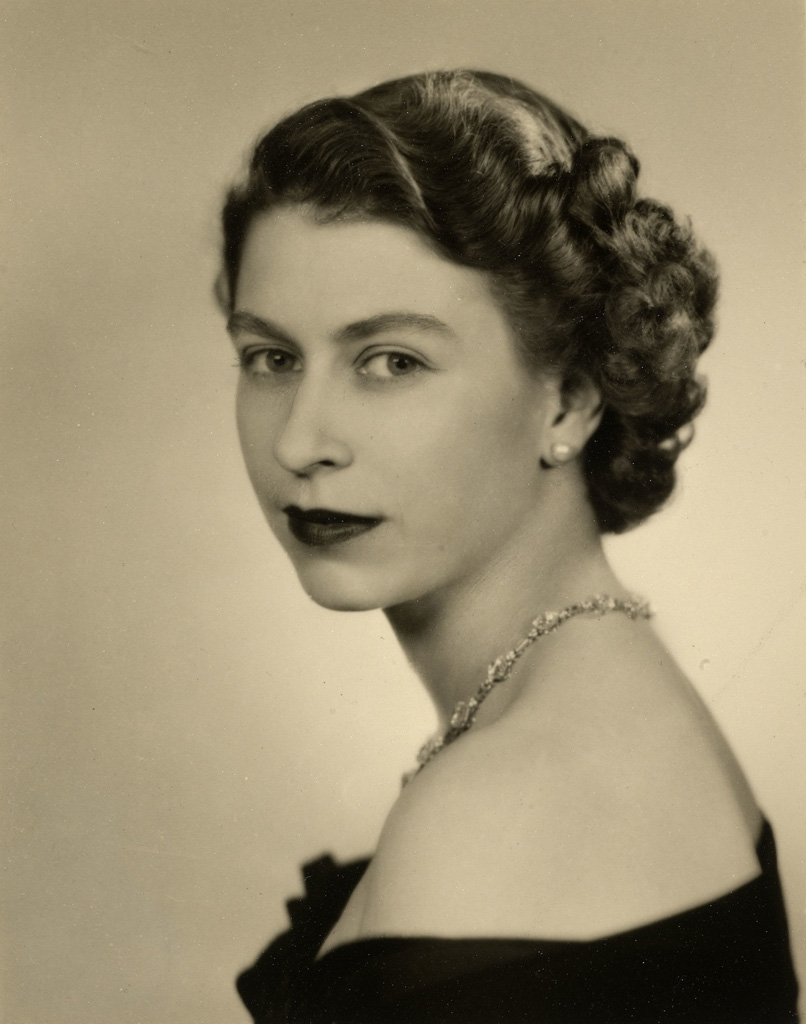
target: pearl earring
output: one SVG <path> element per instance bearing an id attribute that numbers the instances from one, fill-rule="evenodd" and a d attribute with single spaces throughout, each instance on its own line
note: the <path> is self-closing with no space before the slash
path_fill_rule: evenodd
<path id="1" fill-rule="evenodd" d="M 561 442 L 554 442 L 551 447 L 551 456 L 553 461 L 557 464 L 561 464 L 568 461 L 573 455 L 573 449 L 569 444 Z"/>

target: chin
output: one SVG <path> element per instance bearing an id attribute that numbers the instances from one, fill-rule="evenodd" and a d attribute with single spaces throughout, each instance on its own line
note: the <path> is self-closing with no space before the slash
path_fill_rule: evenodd
<path id="1" fill-rule="evenodd" d="M 296 566 L 297 574 L 303 589 L 313 601 L 322 607 L 335 611 L 365 611 L 376 610 L 387 606 L 390 602 L 386 599 L 389 587 L 382 586 L 378 580 L 373 580 L 363 573 L 345 571 L 344 567 L 328 566 Z"/>
<path id="2" fill-rule="evenodd" d="M 306 592 L 316 604 L 328 610 L 346 612 L 356 612 L 376 610 L 384 606 L 380 603 L 367 599 L 342 593 L 333 592 L 323 593 L 306 587 Z"/>

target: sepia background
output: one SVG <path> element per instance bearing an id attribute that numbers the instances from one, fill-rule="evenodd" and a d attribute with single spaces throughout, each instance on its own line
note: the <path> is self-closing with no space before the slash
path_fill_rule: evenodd
<path id="1" fill-rule="evenodd" d="M 609 546 L 629 585 L 653 599 L 659 629 L 703 694 L 737 750 L 776 832 L 801 975 L 806 978 L 806 694 L 804 687 L 806 368 L 804 346 L 804 32 L 799 0 L 70 0 L 5 0 L 0 11 L 4 137 L 2 205 L 3 443 L 3 828 L 2 1019 L 10 1024 L 244 1024 L 232 978 L 285 922 L 284 900 L 299 888 L 298 864 L 328 849 L 343 858 L 369 852 L 385 812 L 433 719 L 380 614 L 342 615 L 312 607 L 268 533 L 241 467 L 233 420 L 234 361 L 212 298 L 221 192 L 261 127 L 302 102 L 425 68 L 471 66 L 515 74 L 559 100 L 595 129 L 627 137 L 642 159 L 644 188 L 689 215 L 722 264 L 723 284 L 719 339 L 703 363 L 713 386 L 673 504 L 646 526 Z"/>

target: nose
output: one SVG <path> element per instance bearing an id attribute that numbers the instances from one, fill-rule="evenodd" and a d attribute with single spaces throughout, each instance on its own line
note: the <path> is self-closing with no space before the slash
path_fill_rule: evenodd
<path id="1" fill-rule="evenodd" d="M 285 420 L 274 444 L 274 454 L 277 461 L 283 468 L 297 476 L 305 477 L 323 469 L 344 468 L 352 462 L 352 450 L 343 435 L 343 402 L 334 391 L 332 384 L 325 381 L 319 383 L 311 377 L 305 377 L 297 387 L 290 402 Z"/>

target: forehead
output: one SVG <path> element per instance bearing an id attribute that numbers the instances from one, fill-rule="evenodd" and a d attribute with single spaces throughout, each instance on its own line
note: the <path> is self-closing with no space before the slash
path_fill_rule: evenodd
<path id="1" fill-rule="evenodd" d="M 330 330 L 344 323 L 394 310 L 426 313 L 446 320 L 459 328 L 473 318 L 494 321 L 500 327 L 504 322 L 484 273 L 458 265 L 438 255 L 418 234 L 408 228 L 377 220 L 339 220 L 322 223 L 299 207 L 282 207 L 256 217 L 249 229 L 239 272 L 235 309 L 290 322 L 300 319 Z"/>

